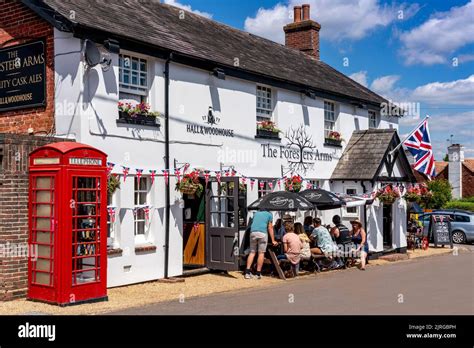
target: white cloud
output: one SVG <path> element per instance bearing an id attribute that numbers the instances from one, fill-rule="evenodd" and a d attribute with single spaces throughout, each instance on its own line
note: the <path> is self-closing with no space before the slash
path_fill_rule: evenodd
<path id="1" fill-rule="evenodd" d="M 411 98 L 420 102 L 425 102 L 431 104 L 441 104 L 468 105 L 474 105 L 474 74 L 467 78 L 448 82 L 435 82 L 426 84 L 418 87 L 413 90 Z"/>
<path id="2" fill-rule="evenodd" d="M 447 12 L 436 13 L 421 25 L 409 31 L 400 34 L 400 39 L 403 45 L 399 52 L 404 58 L 406 64 L 410 65 L 420 63 L 426 65 L 430 65 L 448 62 L 448 58 L 458 49 L 474 42 L 474 0 L 472 0 L 464 6 L 450 8 Z"/>
<path id="3" fill-rule="evenodd" d="M 384 96 L 390 96 L 390 91 L 391 93 L 394 89 L 395 84 L 399 81 L 400 77 L 399 75 L 387 75 L 375 79 L 371 84 L 370 89 L 371 89 L 375 92 L 380 94 Z"/>
<path id="4" fill-rule="evenodd" d="M 348 76 L 352 79 L 365 87 L 369 86 L 368 85 L 367 80 L 367 71 L 359 71 Z"/>
<path id="5" fill-rule="evenodd" d="M 399 15 L 399 11 L 403 11 L 403 20 L 411 17 L 418 11 L 419 7 L 417 4 L 403 5 L 396 7 L 380 4 L 378 0 L 358 0 L 354 1 L 340 0 L 308 0 L 304 2 L 310 4 L 311 8 L 311 18 L 321 24 L 321 38 L 331 40 L 341 40 L 345 39 L 354 40 L 362 39 L 374 30 L 381 27 L 385 27 L 397 20 Z M 283 26 L 293 21 L 293 7 L 296 5 L 301 5 L 301 0 L 290 0 L 285 4 L 278 4 L 271 8 L 260 8 L 254 17 L 247 17 L 244 27 L 247 31 L 280 43 L 284 43 L 284 37 Z"/>
<path id="6" fill-rule="evenodd" d="M 197 10 L 193 10 L 191 6 L 182 4 L 176 0 L 164 0 L 164 3 L 169 5 L 177 7 L 204 17 L 208 18 L 212 18 L 212 14 L 205 12 Z"/>

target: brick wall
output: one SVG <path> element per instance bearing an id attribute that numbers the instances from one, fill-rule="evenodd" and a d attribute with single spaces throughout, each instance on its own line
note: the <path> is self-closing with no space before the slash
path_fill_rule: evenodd
<path id="1" fill-rule="evenodd" d="M 465 198 L 470 197 L 474 197 L 474 174 L 467 166 L 463 165 L 462 168 L 462 197 Z"/>
<path id="2" fill-rule="evenodd" d="M 3 48 L 31 41 L 40 38 L 46 38 L 46 83 L 47 103 L 46 107 L 23 109 L 15 111 L 0 112 L 0 132 L 23 133 L 27 133 L 29 128 L 33 129 L 35 133 L 52 133 L 54 126 L 54 34 L 53 27 L 25 6 L 18 0 L 0 0 L 0 48 Z"/>
<path id="3" fill-rule="evenodd" d="M 23 248 L 27 248 L 28 236 L 28 156 L 31 151 L 46 144 L 65 140 L 55 138 L 13 134 L 0 134 L 0 243 L 1 247 L 0 252 L 5 251 L 6 247 L 19 246 Z M 27 288 L 27 273 L 28 269 L 27 259 L 24 255 L 19 257 L 12 253 L 0 254 L 0 301 L 9 300 L 25 296 Z"/>

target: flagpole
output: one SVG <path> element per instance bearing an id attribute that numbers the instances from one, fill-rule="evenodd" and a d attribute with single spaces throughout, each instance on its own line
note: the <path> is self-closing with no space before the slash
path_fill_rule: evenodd
<path id="1" fill-rule="evenodd" d="M 407 139 L 422 125 L 426 120 L 430 118 L 430 117 L 428 114 L 414 129 L 413 131 L 406 136 L 404 140 L 399 143 L 393 150 L 389 152 L 389 155 L 391 155 L 400 148 Z"/>

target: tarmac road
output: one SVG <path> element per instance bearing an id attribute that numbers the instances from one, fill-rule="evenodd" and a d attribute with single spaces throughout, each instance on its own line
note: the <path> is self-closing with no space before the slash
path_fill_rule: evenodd
<path id="1" fill-rule="evenodd" d="M 161 303 L 109 313 L 108 314 L 143 315 L 232 315 L 245 314 L 249 315 L 266 314 L 285 315 L 300 314 L 347 314 L 423 314 L 427 315 L 446 314 L 474 314 L 474 249 L 469 252 L 460 253 L 456 256 L 450 254 L 446 255 L 412 260 L 379 266 L 371 266 L 365 271 L 352 269 L 304 277 L 294 280 L 289 280 L 276 287 L 218 294 L 185 300 L 183 304 L 178 301 Z"/>

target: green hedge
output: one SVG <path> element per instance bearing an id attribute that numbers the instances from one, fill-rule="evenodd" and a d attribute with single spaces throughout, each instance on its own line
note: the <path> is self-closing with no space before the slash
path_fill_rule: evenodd
<path id="1" fill-rule="evenodd" d="M 460 209 L 465 210 L 474 211 L 474 201 L 468 201 L 461 200 L 457 201 L 451 201 L 445 204 L 444 208 L 447 209 Z"/>

